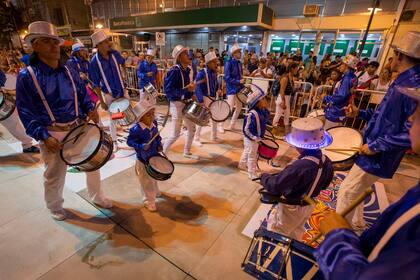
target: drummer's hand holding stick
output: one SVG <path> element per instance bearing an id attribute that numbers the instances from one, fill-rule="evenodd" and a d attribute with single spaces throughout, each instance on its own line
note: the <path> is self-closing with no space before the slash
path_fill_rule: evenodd
<path id="1" fill-rule="evenodd" d="M 101 108 L 106 111 L 108 110 L 108 107 L 104 100 L 104 97 L 102 96 L 101 89 L 99 87 L 94 89 L 95 92 L 99 98 Z"/>
<path id="2" fill-rule="evenodd" d="M 359 116 L 359 112 L 360 110 L 353 104 L 355 103 L 351 103 L 346 107 L 345 108 L 345 112 L 347 117 L 354 118 L 358 117 Z"/>

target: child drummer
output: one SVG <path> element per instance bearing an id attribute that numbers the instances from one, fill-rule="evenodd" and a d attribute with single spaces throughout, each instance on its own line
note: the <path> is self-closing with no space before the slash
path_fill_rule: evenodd
<path id="1" fill-rule="evenodd" d="M 239 162 L 238 168 L 242 170 L 247 170 L 250 179 L 255 179 L 259 177 L 257 170 L 257 162 L 258 142 L 261 141 L 265 133 L 267 123 L 269 122 L 270 113 L 267 108 L 268 104 L 265 97 L 265 93 L 257 87 L 253 87 L 254 91 L 248 96 L 247 102 L 249 111 L 244 120 L 243 128 L 244 142 L 244 149 Z"/>
<path id="2" fill-rule="evenodd" d="M 295 146 L 300 155 L 299 158 L 289 165 L 282 171 L 274 174 L 263 174 L 261 177 L 261 182 L 266 192 L 262 194 L 263 198 L 270 197 L 283 198 L 284 203 L 278 203 L 270 213 L 268 219 L 268 229 L 299 240 L 304 232 L 304 225 L 306 221 L 310 216 L 313 210 L 313 206 L 306 204 L 303 200 L 304 196 L 312 197 L 316 197 L 322 189 L 327 188 L 333 177 L 333 169 L 331 160 L 322 153 L 321 149 L 331 144 L 332 138 L 328 132 L 324 131 L 322 122 L 315 118 L 303 118 L 295 120 L 292 124 L 292 131 L 286 136 L 286 140 L 290 145 Z"/>
<path id="3" fill-rule="evenodd" d="M 156 205 L 156 197 L 160 194 L 156 180 L 148 175 L 145 168 L 145 164 L 148 159 L 162 151 L 161 137 L 160 137 L 157 125 L 154 114 L 155 110 L 155 106 L 146 99 L 144 99 L 138 103 L 134 109 L 137 114 L 138 122 L 130 129 L 127 141 L 127 145 L 133 147 L 137 154 L 137 159 L 135 168 L 141 187 L 145 207 L 150 211 L 153 212 L 157 210 Z M 154 137 L 151 143 L 148 142 Z"/>

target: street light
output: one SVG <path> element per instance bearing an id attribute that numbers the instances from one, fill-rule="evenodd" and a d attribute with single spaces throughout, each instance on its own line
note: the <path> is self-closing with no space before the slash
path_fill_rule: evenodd
<path id="1" fill-rule="evenodd" d="M 104 26 L 100 23 L 99 22 L 96 26 L 97 29 L 102 29 L 103 27 Z"/>

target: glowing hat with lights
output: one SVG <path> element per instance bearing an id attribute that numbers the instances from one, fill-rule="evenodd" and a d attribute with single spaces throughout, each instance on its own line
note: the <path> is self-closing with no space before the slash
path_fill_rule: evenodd
<path id="1" fill-rule="evenodd" d="M 286 137 L 286 141 L 290 144 L 298 148 L 307 149 L 320 149 L 328 146 L 332 144 L 333 138 L 329 133 L 323 129 L 323 123 L 319 119 L 313 118 L 301 118 L 292 122 L 292 128 L 291 132 Z"/>

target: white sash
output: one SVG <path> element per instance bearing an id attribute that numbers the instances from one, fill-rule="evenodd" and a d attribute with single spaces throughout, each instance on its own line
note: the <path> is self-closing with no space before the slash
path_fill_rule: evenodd
<path id="1" fill-rule="evenodd" d="M 56 120 L 46 99 L 40 86 L 32 67 L 28 66 L 27 68 L 31 76 L 41 100 L 48 113 L 49 116 L 54 125 L 56 122 Z M 76 117 L 78 117 L 79 116 L 77 92 L 74 81 L 69 70 L 68 70 L 67 66 L 64 66 L 72 84 L 75 103 L 75 109 Z"/>
<path id="2" fill-rule="evenodd" d="M 369 262 L 373 262 L 377 257 L 383 248 L 388 242 L 398 231 L 401 228 L 412 219 L 417 216 L 420 215 L 420 203 L 417 203 L 416 205 L 411 208 L 402 215 L 390 226 L 377 244 L 372 251 L 369 256 L 368 259 Z"/>
<path id="3" fill-rule="evenodd" d="M 103 68 L 101 62 L 100 62 L 98 53 L 96 53 L 95 55 L 96 61 L 97 59 L 99 69 L 103 80 L 106 88 L 107 88 L 108 92 L 108 93 L 112 95 L 111 89 L 108 81 L 103 70 Z M 116 67 L 121 86 L 124 93 L 124 87 L 121 74 L 119 66 L 113 54 L 110 54 L 111 57 Z"/>
<path id="4" fill-rule="evenodd" d="M 249 113 L 253 115 L 254 115 L 255 119 L 256 119 L 257 127 L 258 136 L 260 139 L 261 132 L 260 119 L 258 113 L 254 110 L 249 111 Z"/>
<path id="5" fill-rule="evenodd" d="M 184 89 L 185 85 L 184 79 L 181 67 L 178 65 L 176 65 L 176 66 L 180 71 L 182 82 L 182 89 Z"/>
<path id="6" fill-rule="evenodd" d="M 307 156 L 302 158 L 302 159 L 306 159 L 312 161 L 318 165 L 319 166 L 317 174 L 315 179 L 309 191 L 306 195 L 306 196 L 311 197 L 319 181 L 321 174 L 322 176 L 323 165 L 320 166 L 320 161 L 318 158 L 311 156 Z M 322 164 L 325 160 L 325 155 L 322 154 Z"/>

